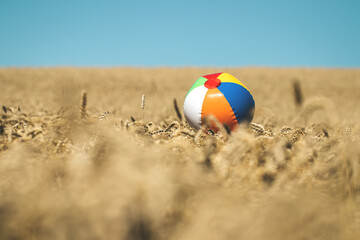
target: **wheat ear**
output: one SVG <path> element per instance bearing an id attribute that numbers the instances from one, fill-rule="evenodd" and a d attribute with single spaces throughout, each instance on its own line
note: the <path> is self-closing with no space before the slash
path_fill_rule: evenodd
<path id="1" fill-rule="evenodd" d="M 86 118 L 88 116 L 86 111 L 87 101 L 87 93 L 84 89 L 81 94 L 80 110 L 80 118 Z"/>
<path id="2" fill-rule="evenodd" d="M 303 94 L 301 88 L 300 82 L 299 81 L 295 79 L 293 82 L 293 88 L 295 103 L 296 106 L 301 106 L 303 103 Z"/>

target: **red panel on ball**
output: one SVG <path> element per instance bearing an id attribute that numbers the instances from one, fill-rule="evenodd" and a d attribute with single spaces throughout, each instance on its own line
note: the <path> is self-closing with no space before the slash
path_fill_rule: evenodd
<path id="1" fill-rule="evenodd" d="M 206 88 L 211 89 L 217 88 L 221 83 L 221 81 L 217 78 L 213 79 L 210 79 L 205 82 L 204 85 Z"/>
<path id="2" fill-rule="evenodd" d="M 222 72 L 220 73 L 211 74 L 203 76 L 205 78 L 209 80 L 217 79 L 218 76 L 222 74 Z"/>

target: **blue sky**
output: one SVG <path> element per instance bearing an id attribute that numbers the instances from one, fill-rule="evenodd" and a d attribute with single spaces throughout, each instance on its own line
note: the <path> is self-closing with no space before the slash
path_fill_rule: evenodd
<path id="1" fill-rule="evenodd" d="M 306 67 L 360 67 L 360 0 L 334 0 L 278 0 L 198 1 L 194 0 L 166 1 L 77 0 L 0 0 L 0 66 L 143 66 L 209 66 L 228 67 L 241 66 Z"/>

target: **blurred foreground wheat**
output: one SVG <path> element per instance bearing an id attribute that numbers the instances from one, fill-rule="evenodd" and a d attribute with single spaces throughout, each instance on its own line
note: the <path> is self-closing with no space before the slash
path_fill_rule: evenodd
<path id="1" fill-rule="evenodd" d="M 193 130 L 183 120 L 177 102 L 182 102 L 187 89 L 198 76 L 219 71 L 218 69 L 0 69 L 0 81 L 4 94 L 0 96 L 2 107 L 0 117 L 0 239 L 235 239 L 360 239 L 360 125 L 357 121 L 359 114 L 357 107 L 360 70 L 318 70 L 228 69 L 252 90 L 257 105 L 254 122 L 231 133 L 221 126 L 218 133 Z M 340 80 L 348 81 L 341 86 L 337 84 Z M 143 102 L 139 108 L 139 98 Z M 182 83 L 179 79 L 188 79 Z"/>

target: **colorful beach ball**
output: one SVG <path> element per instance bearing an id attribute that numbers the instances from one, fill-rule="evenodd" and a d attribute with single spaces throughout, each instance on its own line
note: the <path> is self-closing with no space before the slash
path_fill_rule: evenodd
<path id="1" fill-rule="evenodd" d="M 206 116 L 213 115 L 220 123 L 225 124 L 232 130 L 236 128 L 240 123 L 245 122 L 250 123 L 254 115 L 255 103 L 253 97 L 245 85 L 229 73 L 216 73 L 214 74 L 206 75 L 199 78 L 193 85 L 188 92 L 185 99 L 183 107 L 185 116 L 190 126 L 196 129 L 200 129 Z"/>

